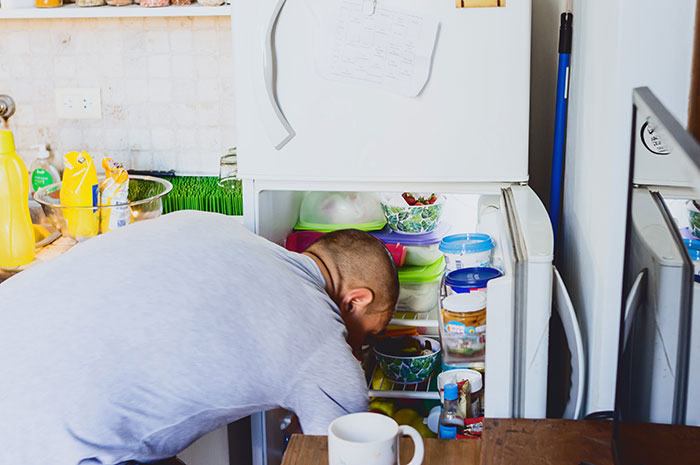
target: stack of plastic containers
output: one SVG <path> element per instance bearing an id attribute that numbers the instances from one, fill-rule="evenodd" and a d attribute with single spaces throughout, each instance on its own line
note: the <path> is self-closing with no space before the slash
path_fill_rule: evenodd
<path id="1" fill-rule="evenodd" d="M 451 235 L 444 238 L 438 248 L 444 253 L 447 266 L 447 274 L 445 278 L 446 295 L 441 301 L 440 324 L 440 337 L 444 349 L 443 360 L 446 369 L 467 366 L 484 362 L 486 343 L 486 312 L 487 304 L 486 293 L 488 282 L 502 276 L 502 271 L 491 267 L 493 258 L 494 242 L 489 235 L 477 233 Z"/>
<path id="2" fill-rule="evenodd" d="M 285 247 L 289 250 L 301 253 L 325 233 L 343 229 L 356 229 L 366 231 L 382 230 L 386 223 L 377 195 L 372 193 L 342 192 L 321 192 L 317 191 L 306 193 L 301 205 L 298 222 L 295 226 L 295 230 L 286 239 Z M 406 257 L 406 248 L 400 246 L 386 245 L 398 266 L 402 265 Z"/>
<path id="3" fill-rule="evenodd" d="M 439 249 L 439 244 L 449 227 L 440 223 L 434 231 L 418 234 L 407 234 L 394 231 L 387 227 L 381 231 L 371 233 L 388 245 L 403 245 L 406 249 L 406 257 L 404 266 L 399 268 L 398 272 L 400 285 L 400 292 L 397 311 L 421 313 L 428 312 L 437 307 L 439 296 L 439 288 L 445 267 L 445 262 L 442 253 Z"/>

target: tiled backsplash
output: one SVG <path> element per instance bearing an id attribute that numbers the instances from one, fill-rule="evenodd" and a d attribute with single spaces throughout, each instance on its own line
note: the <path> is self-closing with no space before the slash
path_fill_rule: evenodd
<path id="1" fill-rule="evenodd" d="M 229 17 L 174 17 L 170 18 L 57 19 L 53 20 L 2 20 L 0 27 L 0 94 L 8 94 L 16 100 L 17 112 L 9 121 L 9 129 L 13 130 L 20 155 L 29 163 L 33 158 L 30 148 L 34 144 L 49 143 L 56 159 L 71 150 L 85 150 L 98 159 L 108 155 L 135 169 L 175 170 L 181 173 L 218 173 L 218 158 L 234 145 L 233 76 L 231 26 Z M 103 119 L 71 120 L 57 118 L 54 89 L 77 87 L 100 87 Z"/>

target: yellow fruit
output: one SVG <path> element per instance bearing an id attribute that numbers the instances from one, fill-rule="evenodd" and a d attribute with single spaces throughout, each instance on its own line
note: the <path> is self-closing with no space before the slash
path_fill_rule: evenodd
<path id="1" fill-rule="evenodd" d="M 420 414 L 414 410 L 409 408 L 405 408 L 397 411 L 393 416 L 394 420 L 400 425 L 410 425 L 417 419 L 421 418 Z"/>
<path id="2" fill-rule="evenodd" d="M 374 399 L 369 406 L 370 411 L 378 413 L 381 413 L 390 417 L 392 417 L 396 411 L 396 406 L 392 401 L 385 399 Z"/>
<path id="3" fill-rule="evenodd" d="M 374 373 L 372 379 L 371 385 L 373 390 L 393 390 L 393 383 L 386 379 L 385 378 L 383 373 L 381 369 L 377 368 Z"/>
<path id="4" fill-rule="evenodd" d="M 437 438 L 437 435 L 430 430 L 427 424 L 423 423 L 424 418 L 418 418 L 412 422 L 410 426 L 414 428 L 420 433 L 423 438 Z"/>

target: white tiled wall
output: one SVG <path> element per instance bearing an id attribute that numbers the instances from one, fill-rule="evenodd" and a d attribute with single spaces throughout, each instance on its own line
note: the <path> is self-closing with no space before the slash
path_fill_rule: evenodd
<path id="1" fill-rule="evenodd" d="M 102 19 L 0 20 L 0 94 L 8 94 L 16 100 L 17 112 L 9 121 L 9 128 L 13 130 L 20 155 L 29 163 L 33 156 L 28 147 L 47 142 L 58 159 L 69 150 L 85 150 L 98 159 L 108 155 L 135 169 L 175 170 L 181 173 L 218 173 L 218 158 L 234 145 L 233 77 L 231 26 L 229 17 L 187 17 L 183 18 L 120 18 Z M 54 89 L 66 87 L 99 87 L 101 91 L 103 120 L 65 120 L 56 118 Z"/>

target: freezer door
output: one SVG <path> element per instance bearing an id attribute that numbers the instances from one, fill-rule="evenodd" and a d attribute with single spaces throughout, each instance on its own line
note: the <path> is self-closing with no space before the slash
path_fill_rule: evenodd
<path id="1" fill-rule="evenodd" d="M 237 138 L 240 177 L 266 179 L 326 180 L 514 182 L 527 181 L 529 103 L 531 2 L 527 0 L 507 1 L 504 7 L 482 8 L 457 8 L 454 0 L 435 1 L 419 0 L 232 0 Z M 357 77 L 347 80 L 325 78 L 333 65 L 322 57 L 336 56 L 354 77 L 358 70 L 393 77 L 392 73 L 419 74 L 409 44 L 426 29 L 432 18 L 439 22 L 430 64 L 429 79 L 417 97 L 406 96 Z M 352 43 L 354 58 L 346 57 L 347 42 Z M 362 59 L 377 60 L 365 66 Z"/>
<path id="2" fill-rule="evenodd" d="M 492 305 L 494 296 L 500 300 L 509 291 L 497 292 L 489 282 L 487 315 L 488 341 L 486 355 L 486 414 L 490 417 L 511 417 L 544 418 L 546 414 L 549 325 L 552 302 L 552 281 L 553 235 L 547 212 L 536 194 L 528 186 L 515 186 L 503 189 L 501 201 L 511 253 L 504 253 L 504 267 L 506 274 L 510 271 L 512 285 L 510 306 Z"/>

